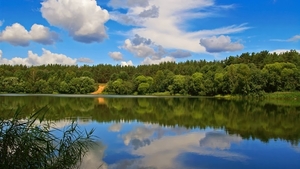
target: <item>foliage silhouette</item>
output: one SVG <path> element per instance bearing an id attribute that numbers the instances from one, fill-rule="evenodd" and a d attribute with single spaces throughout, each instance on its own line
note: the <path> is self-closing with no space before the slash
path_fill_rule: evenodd
<path id="1" fill-rule="evenodd" d="M 82 131 L 74 121 L 68 126 L 61 130 L 53 128 L 51 122 L 45 121 L 45 117 L 48 107 L 44 107 L 32 114 L 26 119 L 21 118 L 22 110 L 21 108 L 17 109 L 12 118 L 8 119 L 0 118 L 0 168 L 42 168 L 49 169 L 64 168 L 69 169 L 79 167 L 83 157 L 88 151 L 89 147 L 96 144 L 93 134 L 94 130 L 88 131 Z"/>

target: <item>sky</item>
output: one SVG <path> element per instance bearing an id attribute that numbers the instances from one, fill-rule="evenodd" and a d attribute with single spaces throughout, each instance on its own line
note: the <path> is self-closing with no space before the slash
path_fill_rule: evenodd
<path id="1" fill-rule="evenodd" d="M 233 0 L 0 0 L 0 64 L 9 64 L 14 65 L 18 64 L 31 65 L 56 64 L 77 65 L 93 65 L 104 64 L 136 66 L 146 64 L 158 64 L 162 62 L 183 62 L 187 60 L 221 60 L 231 56 L 236 56 L 246 52 L 258 52 L 265 50 L 272 52 L 280 52 L 292 50 L 300 51 L 300 0 L 253 0 L 249 1 Z"/>

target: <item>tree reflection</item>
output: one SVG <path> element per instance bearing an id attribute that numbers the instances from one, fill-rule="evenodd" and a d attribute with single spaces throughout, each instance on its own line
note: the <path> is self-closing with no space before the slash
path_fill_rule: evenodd
<path id="1" fill-rule="evenodd" d="M 47 118 L 54 121 L 74 117 L 86 117 L 99 122 L 124 121 L 129 121 L 136 120 L 141 122 L 156 123 L 163 126 L 177 126 L 189 128 L 222 128 L 230 134 L 237 134 L 246 139 L 259 139 L 267 143 L 271 139 L 283 139 L 288 141 L 295 145 L 299 142 L 300 136 L 300 106 L 283 104 L 278 105 L 264 101 L 259 100 L 255 101 L 247 100 L 227 100 L 203 98 L 189 98 L 185 97 L 179 98 L 168 97 L 152 98 L 124 98 L 110 97 L 104 98 L 100 105 L 98 98 L 82 97 L 49 97 L 43 96 L 9 97 L 1 96 L 0 113 L 2 118 L 11 118 L 13 114 L 12 111 L 18 107 L 23 107 L 24 112 L 32 113 L 46 105 L 51 107 L 46 117 Z"/>

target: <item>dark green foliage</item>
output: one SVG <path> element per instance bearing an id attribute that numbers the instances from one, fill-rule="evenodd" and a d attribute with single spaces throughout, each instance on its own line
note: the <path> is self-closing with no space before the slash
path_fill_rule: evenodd
<path id="1" fill-rule="evenodd" d="M 87 152 L 90 146 L 94 145 L 95 143 L 93 136 L 93 130 L 89 131 L 81 131 L 75 122 L 62 130 L 53 128 L 50 122 L 44 121 L 45 114 L 41 112 L 46 108 L 44 107 L 32 115 L 26 120 L 21 120 L 21 109 L 16 110 L 15 116 L 11 119 L 6 119 L 0 118 L 0 168 L 28 169 L 33 168 L 55 169 L 60 168 L 71 169 L 79 166 L 83 157 Z M 57 132 L 61 133 L 61 136 L 57 136 Z"/>
<path id="2" fill-rule="evenodd" d="M 51 103 L 53 105 L 44 118 L 53 121 L 70 117 L 88 117 L 93 121 L 102 122 L 123 121 L 135 121 L 155 124 L 159 124 L 165 126 L 177 126 L 191 128 L 221 128 L 233 134 L 238 134 L 245 138 L 249 138 L 260 139 L 264 141 L 280 139 L 295 143 L 299 143 L 300 139 L 300 92 L 287 94 L 285 93 L 275 93 L 267 96 L 269 97 L 282 98 L 280 99 L 264 99 L 266 100 L 257 99 L 237 100 L 239 99 L 226 100 L 214 98 L 184 97 L 164 97 L 134 98 L 110 97 L 104 98 L 105 104 L 98 102 L 98 98 L 84 97 L 42 97 L 30 96 L 2 97 L 0 107 L 0 118 L 11 119 L 12 115 L 9 110 L 19 105 L 31 105 L 24 107 L 24 112 L 29 112 L 33 109 L 40 109 L 44 106 Z M 20 114 L 20 118 L 28 117 L 28 114 Z"/>
<path id="3" fill-rule="evenodd" d="M 210 96 L 221 94 L 253 95 L 258 96 L 265 92 L 288 91 L 300 91 L 300 54 L 294 50 L 279 54 L 263 51 L 256 53 L 244 53 L 239 56 L 230 56 L 224 60 L 218 61 L 207 61 L 203 60 L 195 61 L 193 60 L 180 63 L 170 62 L 161 63 L 157 65 L 122 66 L 118 65 L 114 66 L 101 64 L 93 66 L 85 65 L 81 67 L 76 66 L 54 65 L 46 65 L 29 67 L 21 65 L 0 65 L 0 92 L 5 93 L 65 93 L 69 94 L 76 93 L 84 94 L 92 92 L 96 83 L 107 83 L 105 93 L 116 94 L 147 94 L 163 92 L 169 92 L 173 94 L 203 95 Z M 146 84 L 143 84 L 138 91 L 140 83 L 146 83 L 150 86 L 144 91 Z M 201 79 L 199 74 L 195 75 L 195 73 L 201 73 Z M 81 79 L 85 76 L 85 80 Z"/>
<path id="4" fill-rule="evenodd" d="M 223 61 L 218 61 L 208 62 L 200 60 L 201 61 L 187 61 L 184 63 L 162 63 L 159 65 L 144 66 L 139 66 L 135 68 L 138 73 L 133 76 L 132 80 L 125 78 L 120 78 L 128 83 L 132 83 L 135 87 L 130 94 L 136 93 L 141 94 L 148 94 L 167 91 L 171 94 L 191 95 L 196 96 L 201 95 L 205 96 L 224 95 L 228 94 L 248 96 L 262 96 L 265 92 L 288 91 L 299 91 L 300 85 L 300 54 L 293 50 L 281 54 L 271 53 L 267 51 L 263 51 L 259 53 L 244 53 L 240 56 L 235 57 L 231 56 L 227 59 Z M 119 78 L 125 72 L 123 71 L 115 73 L 110 78 L 114 83 L 108 83 L 108 89 L 112 89 L 111 85 L 117 84 L 116 78 Z M 116 94 L 121 94 L 119 87 L 118 90 L 105 90 L 109 93 Z M 154 81 L 150 82 L 146 80 L 151 77 Z"/>

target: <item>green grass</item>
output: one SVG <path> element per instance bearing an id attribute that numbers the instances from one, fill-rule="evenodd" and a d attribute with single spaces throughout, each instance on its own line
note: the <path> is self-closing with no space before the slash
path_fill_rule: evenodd
<path id="1" fill-rule="evenodd" d="M 300 92 L 275 92 L 273 93 L 267 93 L 263 96 L 266 98 L 269 99 L 281 99 L 296 100 L 300 100 Z"/>
<path id="2" fill-rule="evenodd" d="M 171 96 L 170 92 L 166 91 L 167 92 L 159 92 L 153 93 L 150 95 L 157 96 Z"/>

